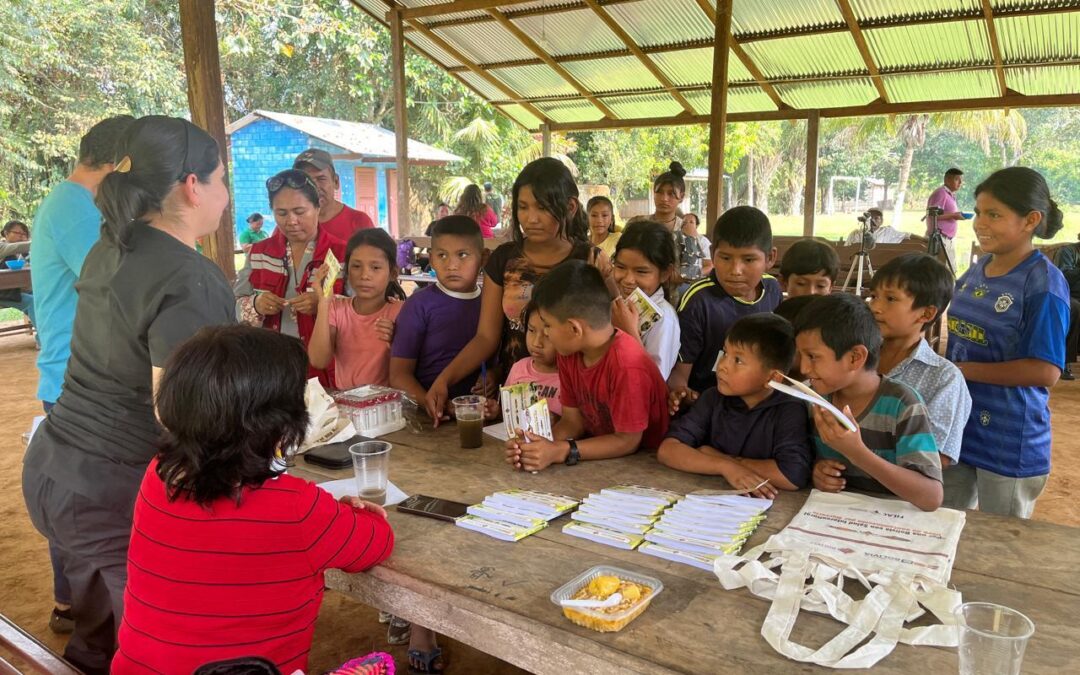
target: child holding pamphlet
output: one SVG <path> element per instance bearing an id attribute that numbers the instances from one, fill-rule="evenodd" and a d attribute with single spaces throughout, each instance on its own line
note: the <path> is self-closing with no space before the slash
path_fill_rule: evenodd
<path id="1" fill-rule="evenodd" d="M 668 300 L 671 291 L 670 284 L 675 274 L 676 254 L 671 233 L 661 224 L 650 221 L 636 221 L 628 226 L 616 244 L 613 262 L 613 276 L 620 295 L 612 304 L 612 323 L 621 330 L 639 339 L 659 369 L 662 377 L 667 378 L 675 364 L 680 344 L 680 327 L 677 313 Z"/>
<path id="2" fill-rule="evenodd" d="M 336 362 L 336 382 L 338 387 L 345 390 L 364 385 L 388 386 L 389 380 L 390 344 L 396 319 L 403 306 L 404 293 L 397 284 L 396 243 L 383 229 L 359 229 L 348 241 L 345 256 L 346 278 L 355 295 L 351 297 L 336 297 L 324 287 L 331 267 L 326 263 L 316 272 L 314 288 L 319 301 L 314 330 L 308 345 L 308 354 L 312 367 L 325 369 L 331 361 Z"/>
<path id="3" fill-rule="evenodd" d="M 655 364 L 637 340 L 612 326 L 610 297 L 601 273 L 582 261 L 569 261 L 556 266 L 536 287 L 533 296 L 548 339 L 558 353 L 557 360 L 561 385 L 562 417 L 552 430 L 554 440 L 550 441 L 532 433 L 519 431 L 506 445 L 506 460 L 517 469 L 539 471 L 558 461 L 572 466 L 580 461 L 613 458 L 632 454 L 640 447 L 657 448 L 668 427 L 666 386 Z"/>
<path id="4" fill-rule="evenodd" d="M 796 490 L 805 487 L 809 481 L 812 461 L 807 414 L 803 403 L 768 386 L 771 381 L 780 381 L 795 359 L 795 348 L 792 327 L 788 321 L 774 314 L 759 314 L 741 318 L 729 330 L 716 368 L 717 386 L 703 393 L 698 402 L 687 414 L 672 422 L 667 437 L 659 448 L 658 459 L 662 464 L 682 471 L 723 476 L 734 488 L 746 490 L 755 496 L 774 498 L 778 490 Z"/>
<path id="5" fill-rule="evenodd" d="M 823 491 L 838 492 L 848 487 L 873 492 L 889 492 L 923 510 L 934 511 L 942 503 L 942 471 L 937 448 L 924 405 L 912 388 L 875 371 L 881 351 L 882 337 L 870 308 L 859 297 L 843 294 L 817 298 L 800 312 L 794 326 L 803 375 L 808 378 L 816 392 L 845 415 L 852 427 L 848 428 L 820 405 L 813 405 L 812 414 L 815 430 L 813 437 L 818 457 L 813 472 L 813 486 Z"/>
<path id="6" fill-rule="evenodd" d="M 507 387 L 524 382 L 533 383 L 537 388 L 537 397 L 548 400 L 548 408 L 555 421 L 562 415 L 562 406 L 559 398 L 560 384 L 555 348 L 545 334 L 543 322 L 538 313 L 535 302 L 530 302 L 523 311 L 522 323 L 526 326 L 526 345 L 530 355 L 514 363 L 509 372 L 506 382 Z M 492 401 L 496 406 L 498 401 Z"/>

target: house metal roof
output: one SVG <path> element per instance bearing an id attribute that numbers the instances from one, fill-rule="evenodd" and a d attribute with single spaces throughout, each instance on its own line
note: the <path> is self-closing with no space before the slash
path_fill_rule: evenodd
<path id="1" fill-rule="evenodd" d="M 1080 104 L 1080 0 L 733 0 L 728 78 L 728 112 L 732 121 L 805 117 L 813 109 L 825 117 L 926 110 Z M 389 9 L 401 8 L 407 41 L 508 116 L 531 130 L 545 124 L 554 129 L 596 128 L 707 121 L 711 103 L 716 0 L 457 0 L 351 0 L 355 5 L 385 23 Z"/>
<path id="2" fill-rule="evenodd" d="M 354 154 L 368 162 L 394 162 L 396 157 L 394 132 L 372 124 L 257 110 L 228 126 L 225 131 L 230 134 L 260 119 L 273 120 L 340 148 L 346 153 Z M 461 157 L 410 138 L 408 142 L 409 163 L 438 164 L 461 161 Z"/>

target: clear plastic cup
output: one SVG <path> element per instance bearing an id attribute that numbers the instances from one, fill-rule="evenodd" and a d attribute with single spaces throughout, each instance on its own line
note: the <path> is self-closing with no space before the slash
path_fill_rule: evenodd
<path id="1" fill-rule="evenodd" d="M 383 441 L 364 441 L 350 446 L 349 451 L 352 459 L 358 495 L 361 499 L 381 505 L 385 504 L 387 488 L 389 463 L 389 453 L 392 447 L 390 443 Z"/>
<path id="2" fill-rule="evenodd" d="M 459 435 L 460 444 L 463 449 L 480 448 L 483 443 L 483 417 L 485 398 L 481 396 L 468 395 L 452 398 Z"/>
<path id="3" fill-rule="evenodd" d="M 991 603 L 973 602 L 962 604 L 956 611 L 959 645 L 959 671 L 961 675 L 1019 675 L 1026 645 L 1034 631 L 1034 623 L 1022 613 L 1007 607 Z"/>

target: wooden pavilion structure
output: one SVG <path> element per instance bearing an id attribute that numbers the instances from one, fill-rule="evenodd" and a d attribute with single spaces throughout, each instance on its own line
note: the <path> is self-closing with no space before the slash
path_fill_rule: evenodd
<path id="1" fill-rule="evenodd" d="M 713 221 L 720 211 L 726 122 L 803 119 L 807 120 L 805 204 L 812 206 L 817 189 L 818 130 L 821 118 L 1023 107 L 1077 105 L 1080 101 L 1080 0 L 456 0 L 349 0 L 353 5 L 388 26 L 391 31 L 397 141 L 399 223 L 408 223 L 407 136 L 403 56 L 406 44 L 432 60 L 515 122 L 544 136 L 546 152 L 553 132 L 708 123 L 710 134 L 707 220 Z M 213 0 L 180 0 L 192 119 L 224 141 L 224 125 Z M 218 232 L 215 242 L 231 251 L 231 225 Z M 804 234 L 813 234 L 814 207 L 804 207 Z"/>

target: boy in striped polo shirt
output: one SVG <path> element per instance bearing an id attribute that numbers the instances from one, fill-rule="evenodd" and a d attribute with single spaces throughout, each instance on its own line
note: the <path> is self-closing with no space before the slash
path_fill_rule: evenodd
<path id="1" fill-rule="evenodd" d="M 925 406 L 917 393 L 906 385 L 876 372 L 883 337 L 866 302 L 852 295 L 832 295 L 816 299 L 799 313 L 794 324 L 802 372 L 816 390 L 854 421 L 859 431 L 851 432 L 820 406 L 813 406 L 814 442 L 818 457 L 812 476 L 814 486 L 823 491 L 838 492 L 848 487 L 864 491 L 890 493 L 930 512 L 941 506 L 943 495 L 941 465 Z"/>

